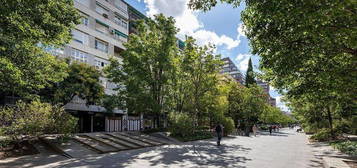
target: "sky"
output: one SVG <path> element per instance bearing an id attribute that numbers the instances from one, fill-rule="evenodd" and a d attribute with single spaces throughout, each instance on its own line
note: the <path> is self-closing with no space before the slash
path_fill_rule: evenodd
<path id="1" fill-rule="evenodd" d="M 250 54 L 250 50 L 249 41 L 244 33 L 244 26 L 241 20 L 240 15 L 241 11 L 246 7 L 243 3 L 237 8 L 233 8 L 230 4 L 219 4 L 207 12 L 189 10 L 187 4 L 189 0 L 124 0 L 129 4 L 147 16 L 151 17 L 156 14 L 162 13 L 166 16 L 170 16 L 174 17 L 176 21 L 176 25 L 179 29 L 178 38 L 184 40 L 185 35 L 191 36 L 196 39 L 198 44 L 202 45 L 210 43 L 215 45 L 217 48 L 216 53 L 221 54 L 222 58 L 227 57 L 231 58 L 242 73 L 245 74 L 248 66 L 249 57 L 253 59 L 252 60 L 255 71 L 259 71 L 259 56 Z M 270 96 L 277 99 L 277 106 L 283 110 L 287 112 L 287 108 L 281 100 L 281 96 L 272 86 L 270 89 Z"/>

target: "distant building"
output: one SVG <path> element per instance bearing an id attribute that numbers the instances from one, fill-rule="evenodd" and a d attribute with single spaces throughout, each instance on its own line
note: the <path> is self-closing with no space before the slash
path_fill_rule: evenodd
<path id="1" fill-rule="evenodd" d="M 272 97 L 270 97 L 269 100 L 270 105 L 274 107 L 276 107 L 276 99 Z"/>
<path id="2" fill-rule="evenodd" d="M 242 84 L 243 86 L 245 82 L 244 79 L 244 77 L 240 71 L 239 71 L 237 67 L 229 57 L 227 57 L 220 60 L 224 61 L 222 62 L 224 63 L 222 67 L 221 72 L 223 74 L 228 74 L 238 82 Z"/>

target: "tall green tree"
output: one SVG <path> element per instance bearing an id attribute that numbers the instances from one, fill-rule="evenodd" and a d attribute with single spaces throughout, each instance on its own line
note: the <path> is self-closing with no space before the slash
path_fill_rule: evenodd
<path id="1" fill-rule="evenodd" d="M 323 119 L 328 121 L 332 136 L 334 135 L 333 131 L 334 115 L 335 113 L 346 118 L 356 112 L 356 104 L 357 76 L 356 65 L 357 45 L 356 41 L 357 33 L 357 17 L 356 13 L 357 5 L 353 0 L 342 1 L 326 0 L 309 1 L 309 0 L 298 1 L 282 0 L 263 1 L 257 0 L 245 0 L 246 7 L 242 14 L 242 19 L 246 28 L 245 32 L 251 43 L 253 54 L 261 55 L 260 65 L 262 71 L 265 75 L 266 80 L 273 84 L 278 89 L 286 91 L 287 98 L 291 100 L 300 99 L 304 101 L 309 100 L 316 106 L 320 106 L 318 102 L 325 102 L 326 105 L 320 108 L 328 114 Z M 216 0 L 191 0 L 189 5 L 193 8 L 198 9 L 209 10 L 218 3 Z M 220 2 L 229 3 L 236 7 L 244 0 L 220 0 Z M 303 105 L 309 105 L 306 101 Z M 308 110 L 312 114 L 315 112 Z"/>
<path id="2" fill-rule="evenodd" d="M 181 101 L 177 102 L 183 106 L 185 112 L 189 112 L 197 121 L 204 118 L 204 116 L 207 116 L 210 110 L 206 108 L 212 103 L 210 98 L 211 94 L 215 94 L 219 80 L 218 78 L 219 68 L 221 64 L 220 55 L 215 55 L 213 51 L 213 46 L 198 46 L 193 38 L 189 37 L 185 40 L 185 47 L 182 53 L 181 57 L 182 57 L 181 61 L 178 65 L 177 71 L 179 75 L 177 77 L 173 84 L 174 88 L 176 85 L 177 91 Z M 179 111 L 182 109 L 178 109 Z"/>
<path id="3" fill-rule="evenodd" d="M 228 114 L 233 118 L 235 122 L 239 122 L 245 129 L 246 135 L 249 135 L 250 128 L 259 121 L 259 116 L 263 113 L 266 106 L 268 106 L 266 102 L 266 96 L 263 91 L 259 86 L 252 85 L 248 88 L 240 85 L 236 83 L 232 83 L 230 91 L 228 95 Z"/>
<path id="4" fill-rule="evenodd" d="M 254 73 L 251 59 L 250 57 L 248 64 L 248 70 L 247 68 L 245 83 L 246 87 L 249 87 L 255 84 L 256 84 L 255 76 Z"/>
<path id="5" fill-rule="evenodd" d="M 130 113 L 142 113 L 156 116 L 157 125 L 160 126 L 159 118 L 167 110 L 169 79 L 173 69 L 173 58 L 177 56 L 176 36 L 177 30 L 174 25 L 174 19 L 171 17 L 166 17 L 161 14 L 156 16 L 153 20 L 140 21 L 137 26 L 138 34 L 131 34 L 131 35 L 128 41 L 125 45 L 126 49 L 121 55 L 123 59 L 122 63 L 115 59 L 111 59 L 111 64 L 106 71 L 110 80 L 121 86 L 117 88 L 118 94 L 118 99 L 122 100 L 122 104 L 128 109 Z"/>
<path id="6" fill-rule="evenodd" d="M 68 75 L 63 81 L 56 83 L 49 87 L 41 90 L 40 95 L 44 100 L 53 104 L 60 104 L 65 105 L 71 101 L 76 96 L 86 101 L 86 104 L 89 105 L 99 104 L 101 100 L 104 96 L 104 88 L 101 83 L 100 78 L 102 73 L 94 67 L 84 63 L 73 62 L 69 66 L 67 71 Z"/>
<path id="7" fill-rule="evenodd" d="M 41 89 L 48 86 L 52 83 L 61 81 L 66 75 L 65 70 L 67 66 L 65 62 L 55 59 L 55 57 L 45 52 L 43 47 L 61 47 L 71 39 L 70 31 L 75 25 L 79 23 L 79 15 L 73 4 L 73 0 L 49 0 L 43 1 L 37 0 L 33 1 L 13 0 L 4 0 L 0 2 L 0 66 L 0 95 L 14 95 L 23 96 L 36 93 Z"/>

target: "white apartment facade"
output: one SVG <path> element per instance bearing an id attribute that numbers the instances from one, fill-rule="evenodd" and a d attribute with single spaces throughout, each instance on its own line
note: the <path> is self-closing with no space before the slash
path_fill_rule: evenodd
<path id="1" fill-rule="evenodd" d="M 58 55 L 69 58 L 76 61 L 86 63 L 95 67 L 100 70 L 109 64 L 109 58 L 114 57 L 121 60 L 120 54 L 125 48 L 122 44 L 128 41 L 129 27 L 128 5 L 121 0 L 74 0 L 74 5 L 82 15 L 81 24 L 78 25 L 71 31 L 72 35 L 72 41 L 61 50 L 57 50 Z M 103 107 L 94 105 L 86 106 L 85 101 L 76 97 L 73 101 L 65 105 L 65 109 L 75 116 L 79 118 L 79 132 L 117 131 L 130 130 L 140 130 L 142 127 L 142 119 L 136 117 L 130 120 L 129 121 L 125 110 L 115 109 L 113 113 L 107 113 Z M 115 84 L 110 82 L 106 78 L 101 78 L 101 82 L 105 89 L 105 93 L 110 95 L 114 93 Z"/>

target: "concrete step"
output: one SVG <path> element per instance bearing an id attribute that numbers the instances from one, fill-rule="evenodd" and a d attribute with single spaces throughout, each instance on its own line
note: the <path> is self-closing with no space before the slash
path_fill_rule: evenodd
<path id="1" fill-rule="evenodd" d="M 134 134 L 125 132 L 117 132 L 117 134 L 125 136 L 136 140 L 141 141 L 145 143 L 147 143 L 151 145 L 158 146 L 156 145 L 161 145 L 164 143 L 160 143 L 147 138 L 148 137 L 146 137 L 139 135 Z"/>
<path id="2" fill-rule="evenodd" d="M 149 135 L 138 132 L 127 132 L 128 134 L 137 136 L 142 138 L 146 138 L 147 139 L 155 142 L 159 144 L 159 145 L 168 144 L 168 142 L 162 139 Z"/>
<path id="3" fill-rule="evenodd" d="M 97 154 L 97 151 L 90 148 L 88 146 L 73 140 L 68 140 L 70 141 L 60 143 L 56 142 L 56 137 L 54 136 L 44 136 L 39 139 L 53 150 L 62 155 L 68 158 L 74 158 L 72 157 L 79 158 Z"/>
<path id="4" fill-rule="evenodd" d="M 125 150 L 139 148 L 141 147 L 130 143 L 129 143 L 121 141 L 110 136 L 102 133 L 92 133 L 87 135 L 95 139 L 101 141 L 109 145 L 111 145 L 117 148 L 119 149 L 117 150 Z"/>
<path id="5" fill-rule="evenodd" d="M 102 142 L 89 137 L 85 135 L 78 135 L 74 136 L 74 139 L 79 142 L 93 149 L 99 153 L 104 153 L 120 151 L 118 149 L 112 146 L 108 145 L 107 144 Z"/>
<path id="6" fill-rule="evenodd" d="M 137 140 L 130 138 L 129 137 L 118 134 L 112 133 L 106 133 L 107 135 L 112 137 L 122 142 L 124 142 L 132 144 L 139 147 L 148 147 L 153 145 L 146 143 L 142 141 Z"/>

